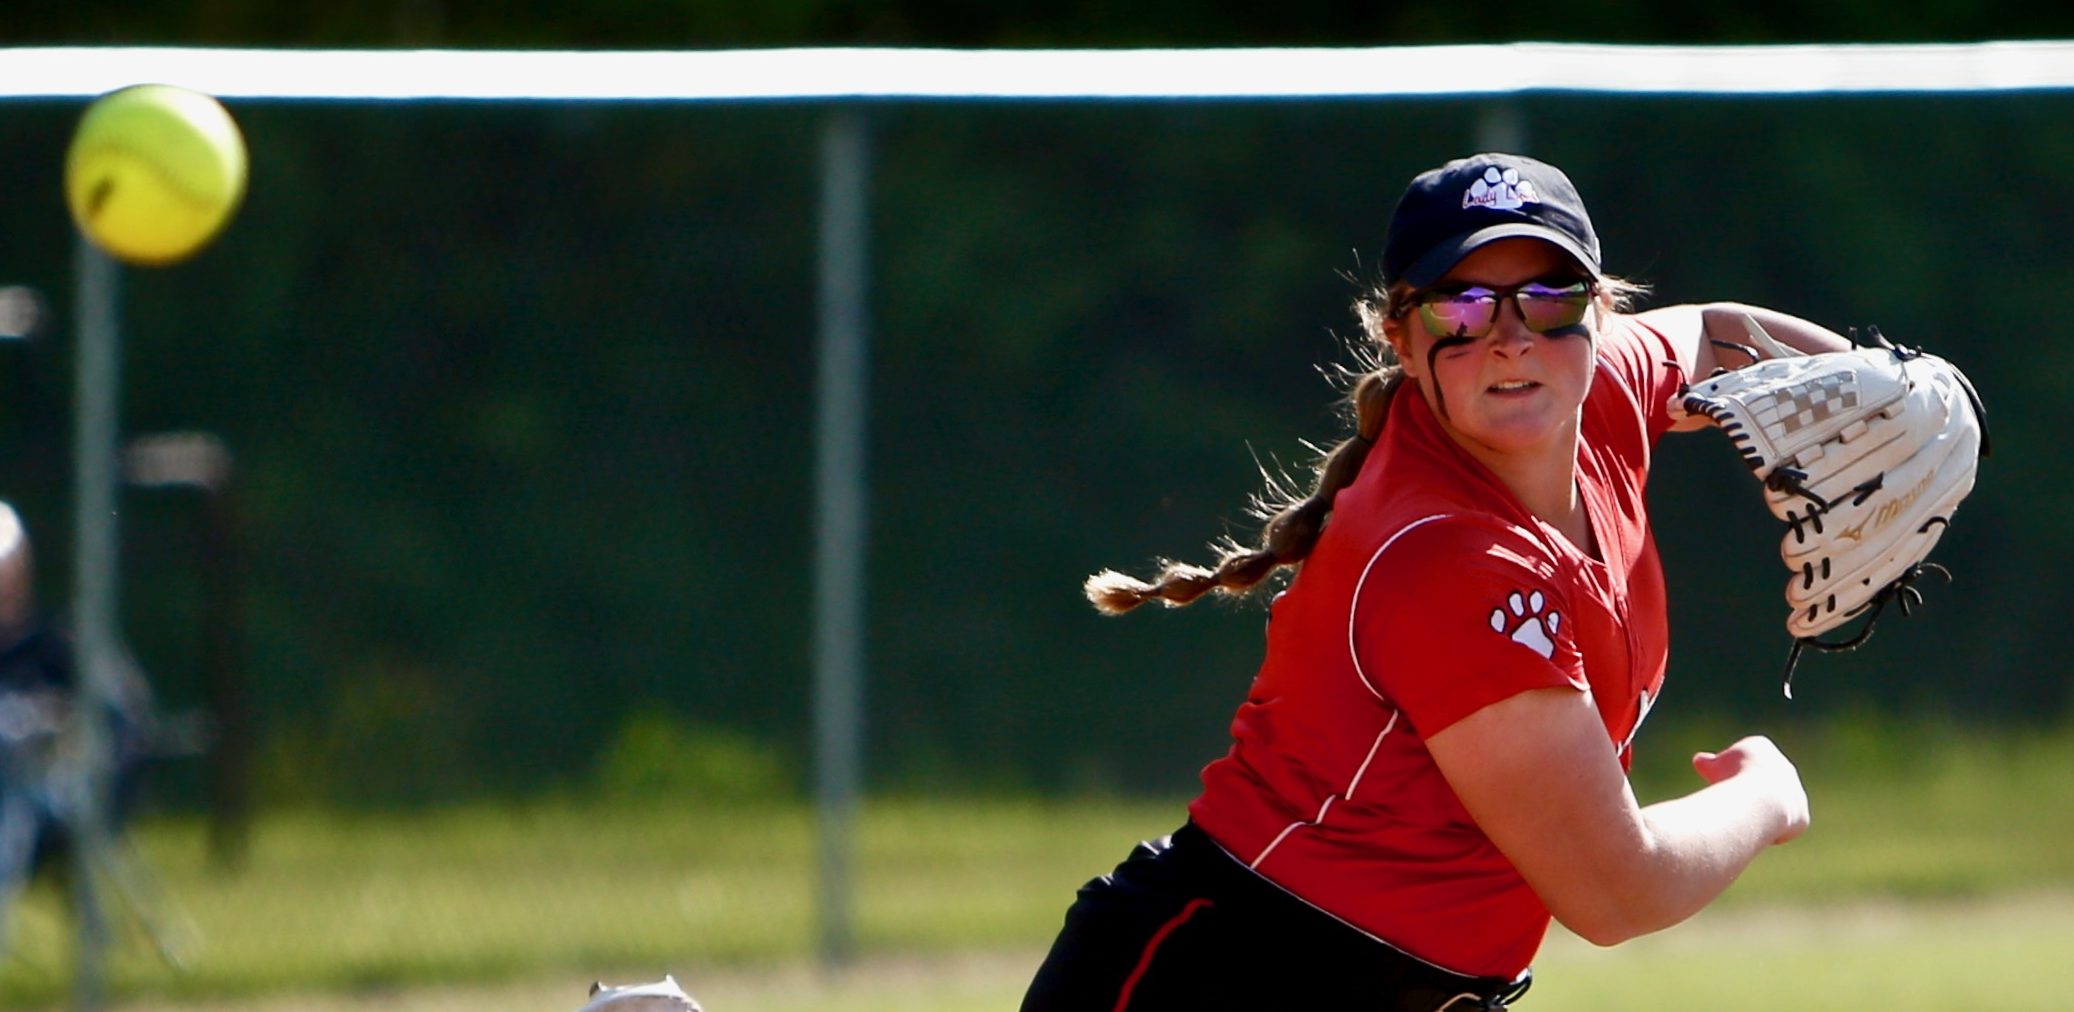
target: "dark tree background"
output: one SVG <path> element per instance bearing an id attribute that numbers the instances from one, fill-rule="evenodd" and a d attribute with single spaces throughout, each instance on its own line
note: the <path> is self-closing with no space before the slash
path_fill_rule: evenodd
<path id="1" fill-rule="evenodd" d="M 598 758 L 643 719 L 803 757 L 808 709 L 818 105 L 238 103 L 254 171 L 246 207 L 219 242 L 188 265 L 126 274 L 124 420 L 130 433 L 205 429 L 236 454 L 247 668 L 271 798 L 391 804 L 585 789 Z M 1483 103 L 1423 102 L 874 105 L 870 757 L 879 787 L 1186 790 L 1252 675 L 1262 611 L 1257 601 L 1102 621 L 1077 596 L 1087 571 L 1204 554 L 1211 538 L 1251 532 L 1242 510 L 1263 462 L 1299 473 L 1340 424 L 1318 365 L 1342 359 L 1352 300 L 1405 178 L 1476 145 Z M 1997 454 L 1938 554 L 1958 575 L 1915 621 L 1890 621 L 1864 652 L 1803 662 L 1798 704 L 1777 700 L 1784 639 L 1773 528 L 1724 441 L 1704 435 L 1667 440 L 1654 492 L 1674 592 L 1674 684 L 1659 719 L 1759 722 L 1859 710 L 2013 721 L 2057 719 L 2068 705 L 2067 484 L 2056 424 L 2070 353 L 2052 295 L 2074 289 L 2068 194 L 2074 193 L 2074 95 L 1718 100 L 1528 95 L 1508 101 L 1530 151 L 1569 169 L 1595 209 L 1612 269 L 1655 285 L 1655 302 L 1729 298 L 1775 305 L 1840 327 L 1870 323 L 1961 362 L 1988 398 Z M 644 48 L 876 44 L 973 46 L 1354 45 L 1493 40 L 1491 20 L 1453 4 L 1121 5 L 603 2 L 590 5 L 396 2 L 344 6 L 205 2 L 56 5 L 8 14 L 4 43 Z M 44 291 L 57 324 L 38 341 L 0 348 L 0 482 L 45 542 L 50 597 L 67 593 L 72 235 L 58 194 L 62 153 L 81 101 L 0 103 L 0 280 Z M 1575 4 L 1505 38 L 1647 41 L 1962 40 L 2063 32 L 2074 10 L 1848 3 L 1824 6 Z M 172 705 L 198 700 L 203 585 L 193 498 L 132 489 L 124 498 L 126 632 Z"/>

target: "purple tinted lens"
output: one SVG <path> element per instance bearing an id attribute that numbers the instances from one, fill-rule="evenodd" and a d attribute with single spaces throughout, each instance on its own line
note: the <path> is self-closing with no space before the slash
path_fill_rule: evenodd
<path id="1" fill-rule="evenodd" d="M 1419 304 L 1422 321 L 1430 333 L 1442 337 L 1457 336 L 1480 337 L 1488 333 L 1497 315 L 1498 295 L 1488 289 L 1472 288 L 1458 293 L 1435 293 Z"/>
<path id="2" fill-rule="evenodd" d="M 1538 333 L 1544 333 L 1576 325 L 1582 321 L 1589 305 L 1591 295 L 1589 286 L 1581 284 L 1558 288 L 1535 284 L 1522 287 L 1514 299 L 1528 329 Z"/>

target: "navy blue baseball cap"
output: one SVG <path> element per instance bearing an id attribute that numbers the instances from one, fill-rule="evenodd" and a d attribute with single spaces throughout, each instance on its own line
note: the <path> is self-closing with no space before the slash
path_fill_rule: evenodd
<path id="1" fill-rule="evenodd" d="M 1595 278 L 1602 275 L 1600 244 L 1583 203 L 1573 184 L 1558 168 L 1525 156 L 1501 153 L 1483 153 L 1452 161 L 1414 177 L 1394 210 L 1386 238 L 1382 267 L 1384 286 L 1406 283 L 1417 289 L 1432 284 L 1475 248 L 1500 239 L 1526 237 L 1542 239 L 1563 249 Z"/>

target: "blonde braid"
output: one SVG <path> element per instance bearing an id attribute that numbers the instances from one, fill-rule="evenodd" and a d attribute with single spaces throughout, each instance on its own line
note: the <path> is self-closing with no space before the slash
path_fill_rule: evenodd
<path id="1" fill-rule="evenodd" d="M 1405 377 L 1400 367 L 1388 357 L 1387 345 L 1381 345 L 1382 360 L 1357 377 L 1347 397 L 1354 416 L 1355 433 L 1324 454 L 1317 466 L 1314 488 L 1299 499 L 1271 480 L 1269 490 L 1255 500 L 1255 512 L 1266 519 L 1257 546 L 1249 549 L 1231 542 L 1217 546 L 1220 560 L 1214 569 L 1168 560 L 1163 561 L 1157 578 L 1149 583 L 1111 569 L 1089 576 L 1083 591 L 1097 609 L 1107 614 L 1120 614 L 1155 599 L 1170 607 L 1186 606 L 1211 590 L 1234 597 L 1250 591 L 1282 567 L 1297 564 L 1309 555 L 1325 527 L 1336 494 L 1354 481 L 1383 427 L 1391 400 Z"/>
<path id="2" fill-rule="evenodd" d="M 1388 322 L 1409 312 L 1415 292 L 1408 286 L 1387 287 L 1377 283 L 1358 298 L 1353 308 L 1373 351 L 1350 367 L 1336 369 L 1341 382 L 1352 380 L 1347 401 L 1352 410 L 1355 434 L 1324 454 L 1317 467 L 1316 484 L 1309 494 L 1298 498 L 1271 478 L 1268 493 L 1256 498 L 1254 513 L 1266 520 L 1258 545 L 1250 549 L 1228 541 L 1217 546 L 1220 560 L 1214 569 L 1163 559 L 1157 579 L 1150 583 L 1107 569 L 1088 578 L 1083 591 L 1099 611 L 1117 615 L 1154 599 L 1172 607 L 1185 606 L 1210 591 L 1236 596 L 1251 590 L 1280 568 L 1301 562 L 1313 549 L 1329 517 L 1335 495 L 1354 481 L 1384 424 L 1391 401 L 1406 378 L 1387 338 Z M 1595 281 L 1601 313 L 1623 312 L 1648 291 L 1648 286 L 1606 274 Z"/>

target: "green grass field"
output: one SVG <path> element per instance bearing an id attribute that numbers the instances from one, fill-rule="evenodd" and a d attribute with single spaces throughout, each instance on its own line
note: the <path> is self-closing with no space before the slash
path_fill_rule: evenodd
<path id="1" fill-rule="evenodd" d="M 404 815 L 272 814 L 260 825 L 248 870 L 230 877 L 207 871 L 198 822 L 160 819 L 141 827 L 139 844 L 196 942 L 184 972 L 164 967 L 132 926 L 110 961 L 115 993 L 129 1007 L 205 1009 L 575 1008 L 592 977 L 633 979 L 673 972 L 714 1011 L 1011 1008 L 1077 884 L 1113 864 L 1136 839 L 1168 831 L 1181 816 L 1181 801 L 879 798 L 866 805 L 858 842 L 860 962 L 848 973 L 822 974 L 812 968 L 812 816 L 800 807 L 703 809 L 660 802 L 653 810 L 562 803 Z M 2074 734 L 2034 737 L 1912 736 L 1904 753 L 1883 752 L 1870 737 L 1833 729 L 1789 745 L 1814 795 L 1815 828 L 1799 842 L 1766 855 L 1720 903 L 1685 926 L 1608 951 L 1556 933 L 1542 959 L 1530 1008 L 2060 1008 L 2074 1001 L 2074 843 Z M 14 918 L 16 950 L 0 969 L 0 1002 L 16 1008 L 61 1006 L 70 983 L 69 926 L 52 889 L 33 890 Z M 1672 773 L 1640 770 L 1646 800 Z M 1670 734 L 1658 748 L 1675 757 L 1688 747 Z"/>

